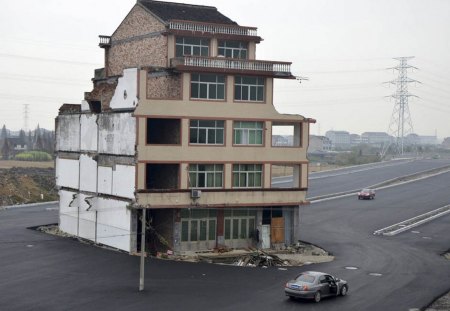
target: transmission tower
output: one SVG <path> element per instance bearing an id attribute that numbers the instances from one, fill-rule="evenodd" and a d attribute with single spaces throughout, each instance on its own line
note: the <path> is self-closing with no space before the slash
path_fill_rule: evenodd
<path id="1" fill-rule="evenodd" d="M 395 98 L 395 103 L 388 130 L 388 134 L 394 137 L 394 142 L 385 143 L 381 152 L 382 159 L 386 154 L 390 146 L 394 145 L 393 151 L 395 155 L 403 155 L 406 142 L 405 137 L 409 134 L 413 134 L 413 127 L 408 104 L 409 97 L 418 97 L 408 92 L 408 84 L 414 82 L 420 82 L 407 77 L 408 69 L 418 69 L 415 67 L 407 64 L 408 60 L 415 57 L 412 56 L 406 57 L 393 58 L 399 61 L 399 64 L 395 67 L 387 69 L 398 70 L 398 75 L 397 79 L 384 83 L 388 83 L 396 85 L 396 93 L 387 97 Z"/>
<path id="2" fill-rule="evenodd" d="M 23 127 L 23 129 L 26 133 L 28 130 L 29 112 L 29 104 L 23 104 L 23 123 L 24 121 Z"/>

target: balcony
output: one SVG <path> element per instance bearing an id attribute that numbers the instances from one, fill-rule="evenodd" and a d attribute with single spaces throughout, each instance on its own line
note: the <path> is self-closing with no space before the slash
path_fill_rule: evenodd
<path id="1" fill-rule="evenodd" d="M 168 29 L 174 31 L 186 31 L 193 32 L 210 33 L 228 35 L 238 36 L 257 37 L 257 28 L 253 27 L 246 27 L 235 25 L 216 24 L 200 23 L 185 21 L 174 20 L 169 22 Z"/>
<path id="2" fill-rule="evenodd" d="M 223 72 L 228 73 L 252 75 L 269 76 L 279 78 L 293 79 L 290 69 L 292 63 L 288 62 L 260 61 L 261 60 L 234 59 L 219 57 L 212 58 L 212 57 L 185 56 L 186 57 L 171 58 L 171 67 L 177 70 L 182 71 L 209 72 L 216 72 L 218 73 Z"/>
<path id="3" fill-rule="evenodd" d="M 111 37 L 109 36 L 99 35 L 99 39 L 100 39 L 99 45 L 101 48 L 110 47 L 111 45 Z"/>

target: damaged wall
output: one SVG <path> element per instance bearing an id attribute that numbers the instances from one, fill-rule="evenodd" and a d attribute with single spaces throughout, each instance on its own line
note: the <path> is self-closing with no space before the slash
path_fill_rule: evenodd
<path id="1" fill-rule="evenodd" d="M 134 109 L 138 102 L 137 93 L 138 89 L 137 85 L 138 73 L 137 67 L 123 70 L 123 76 L 118 79 L 118 83 L 113 96 L 110 103 L 110 108 L 114 110 L 115 109 Z"/>
<path id="2" fill-rule="evenodd" d="M 80 114 L 70 114 L 66 115 L 59 115 L 56 120 L 56 135 L 58 138 L 56 141 L 56 150 L 63 151 L 73 151 L 78 152 L 80 149 Z"/>
<path id="3" fill-rule="evenodd" d="M 99 153 L 119 155 L 125 155 L 134 156 L 135 152 L 136 134 L 136 121 L 132 114 L 133 113 L 106 113 L 98 115 L 99 137 L 99 142 L 98 151 Z"/>

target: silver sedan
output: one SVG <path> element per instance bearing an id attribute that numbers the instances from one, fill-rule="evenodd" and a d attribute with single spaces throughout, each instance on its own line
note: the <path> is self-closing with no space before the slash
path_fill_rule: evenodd
<path id="1" fill-rule="evenodd" d="M 287 282 L 285 286 L 285 294 L 292 299 L 299 298 L 314 299 L 315 302 L 319 302 L 323 297 L 343 295 L 344 297 L 348 291 L 348 285 L 346 281 L 325 273 L 312 271 L 308 271 L 300 274 L 294 279 Z"/>

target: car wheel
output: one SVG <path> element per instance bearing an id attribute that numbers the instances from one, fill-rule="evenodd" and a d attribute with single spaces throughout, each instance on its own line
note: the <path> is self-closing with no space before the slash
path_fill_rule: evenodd
<path id="1" fill-rule="evenodd" d="M 344 285 L 341 289 L 340 293 L 342 297 L 343 296 L 346 296 L 348 291 L 348 289 L 347 285 Z"/>
<path id="2" fill-rule="evenodd" d="M 358 200 L 361 200 L 361 198 L 362 197 L 358 196 Z"/>
<path id="3" fill-rule="evenodd" d="M 314 300 L 316 303 L 320 302 L 321 298 L 321 294 L 319 290 L 318 292 L 316 292 L 314 296 Z"/>

